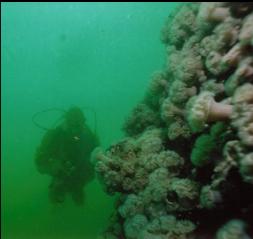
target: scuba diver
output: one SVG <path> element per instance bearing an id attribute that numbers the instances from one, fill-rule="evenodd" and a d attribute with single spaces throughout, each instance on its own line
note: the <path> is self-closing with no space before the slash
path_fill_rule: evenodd
<path id="1" fill-rule="evenodd" d="M 64 115 L 64 119 L 63 123 L 53 129 L 49 129 L 44 136 L 41 143 L 36 152 L 35 159 L 36 167 L 41 174 L 47 174 L 53 177 L 49 186 L 49 194 L 50 200 L 54 203 L 59 203 L 63 202 L 67 193 L 71 194 L 73 201 L 78 205 L 83 204 L 84 196 L 83 188 L 85 184 L 91 181 L 94 177 L 94 170 L 90 160 L 90 155 L 94 148 L 99 145 L 98 139 L 95 133 L 93 133 L 87 125 L 84 115 L 80 108 L 76 107 L 71 107 Z"/>

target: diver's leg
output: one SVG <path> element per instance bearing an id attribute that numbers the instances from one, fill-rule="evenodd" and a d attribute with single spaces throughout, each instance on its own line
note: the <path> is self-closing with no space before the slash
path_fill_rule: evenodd
<path id="1" fill-rule="evenodd" d="M 54 203 L 60 203 L 64 202 L 66 193 L 66 190 L 64 186 L 63 180 L 62 180 L 59 178 L 53 177 L 51 183 L 49 187 L 49 197 L 51 202 Z"/>

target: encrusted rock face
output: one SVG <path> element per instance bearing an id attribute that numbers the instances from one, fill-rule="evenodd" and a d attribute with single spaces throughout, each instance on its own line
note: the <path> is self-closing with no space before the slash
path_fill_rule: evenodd
<path id="1" fill-rule="evenodd" d="M 253 3 L 208 3 L 188 3 L 181 6 L 169 17 L 162 31 L 162 41 L 165 45 L 167 54 L 166 68 L 154 74 L 143 100 L 136 106 L 123 127 L 126 137 L 106 150 L 97 150 L 94 154 L 95 167 L 99 177 L 107 192 L 111 194 L 116 193 L 120 195 L 116 208 L 117 212 L 113 223 L 109 230 L 112 238 L 143 239 L 215 238 L 219 239 L 228 238 L 245 239 L 253 238 L 253 80 Z"/>

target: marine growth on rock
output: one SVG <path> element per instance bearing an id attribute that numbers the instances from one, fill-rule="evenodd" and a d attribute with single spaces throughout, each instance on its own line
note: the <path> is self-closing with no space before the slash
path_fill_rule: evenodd
<path id="1" fill-rule="evenodd" d="M 114 218 L 104 238 L 147 239 L 185 239 L 189 238 L 244 239 L 253 238 L 253 7 L 253 3 L 212 2 L 183 4 L 169 16 L 162 31 L 161 39 L 165 46 L 167 55 L 165 68 L 154 74 L 143 99 L 134 109 L 124 124 L 125 138 L 105 150 L 99 149 L 93 154 L 97 174 L 106 191 L 111 194 L 118 193 L 119 197 L 115 210 Z"/>

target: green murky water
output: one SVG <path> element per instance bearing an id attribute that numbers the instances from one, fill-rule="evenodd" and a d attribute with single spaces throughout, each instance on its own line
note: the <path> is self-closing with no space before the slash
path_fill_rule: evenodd
<path id="1" fill-rule="evenodd" d="M 156 70 L 161 69 L 164 63 L 164 50 L 159 38 L 161 28 L 168 14 L 178 3 L 161 3 L 1 3 L 2 63 L 2 179 L 2 236 L 6 239 L 44 239 L 59 238 L 64 239 L 97 238 L 99 234 L 107 225 L 109 216 L 113 210 L 113 198 L 105 194 L 97 180 L 92 181 L 85 189 L 85 203 L 84 207 L 76 207 L 69 198 L 62 206 L 53 206 L 49 201 L 47 191 L 50 178 L 37 172 L 34 163 L 34 154 L 44 132 L 33 124 L 32 119 L 33 114 L 39 111 L 54 107 L 65 109 L 72 105 L 89 107 L 95 110 L 97 114 L 97 131 L 103 148 L 120 139 L 122 135 L 121 128 L 123 121 L 132 108 L 142 97 L 151 75 Z M 52 112 L 40 117 L 40 121 L 46 126 L 51 126 L 59 116 Z M 94 128 L 94 122 L 91 113 L 86 111 L 90 126 Z"/>

